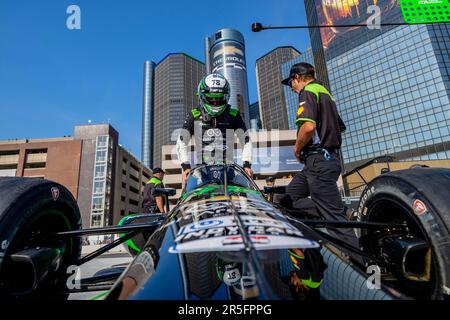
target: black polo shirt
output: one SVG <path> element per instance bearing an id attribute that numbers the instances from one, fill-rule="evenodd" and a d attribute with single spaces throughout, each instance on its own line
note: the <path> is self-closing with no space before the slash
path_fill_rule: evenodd
<path id="1" fill-rule="evenodd" d="M 304 122 L 312 122 L 316 124 L 316 129 L 313 137 L 309 143 L 304 147 L 303 151 L 307 151 L 318 147 L 330 149 L 340 149 L 342 141 L 341 132 L 345 130 L 345 126 L 340 118 L 338 114 L 336 105 L 332 96 L 324 86 L 319 82 L 315 80 L 307 85 L 299 94 L 299 104 L 297 112 L 296 124 L 299 130 Z"/>

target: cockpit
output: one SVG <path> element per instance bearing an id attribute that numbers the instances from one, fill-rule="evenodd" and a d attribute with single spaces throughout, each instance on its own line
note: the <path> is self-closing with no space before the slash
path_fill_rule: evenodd
<path id="1" fill-rule="evenodd" d="M 193 169 L 188 178 L 186 183 L 185 192 L 187 193 L 204 186 L 214 184 L 218 185 L 235 186 L 254 190 L 258 190 L 257 186 L 245 174 L 239 167 L 233 164 L 222 164 L 220 165 L 204 165 Z"/>

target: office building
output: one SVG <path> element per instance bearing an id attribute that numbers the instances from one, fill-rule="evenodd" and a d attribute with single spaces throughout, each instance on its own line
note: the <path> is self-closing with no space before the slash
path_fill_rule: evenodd
<path id="1" fill-rule="evenodd" d="M 74 140 L 82 140 L 82 148 L 80 166 L 80 177 L 78 183 L 80 187 L 77 200 L 82 216 L 83 226 L 94 227 L 112 225 L 114 212 L 113 209 L 115 181 L 116 171 L 115 167 L 119 136 L 118 132 L 110 125 L 107 124 L 103 125 L 97 125 L 75 126 Z"/>
<path id="2" fill-rule="evenodd" d="M 141 212 L 143 189 L 152 172 L 119 144 L 119 133 L 109 124 L 76 126 L 74 137 L 42 139 L 0 141 L 0 176 L 13 176 L 35 178 L 43 178 L 57 182 L 65 186 L 72 194 L 77 201 L 79 207 L 84 228 L 106 226 L 116 224 L 124 215 Z"/>
<path id="3" fill-rule="evenodd" d="M 311 32 L 311 42 L 316 64 L 326 65 L 330 87 L 342 117 L 347 126 L 347 130 L 343 137 L 343 159 L 347 170 L 373 157 L 388 154 L 394 155 L 399 160 L 423 160 L 446 159 L 450 158 L 450 48 L 449 44 L 450 24 L 415 25 L 383 27 L 379 29 L 357 28 L 338 28 Z M 367 19 L 367 5 L 375 4 L 374 1 L 344 2 L 341 7 L 336 7 L 335 2 L 316 1 L 305 1 L 309 24 L 353 24 L 364 23 Z M 381 0 L 376 3 L 381 8 L 383 23 L 404 21 L 397 0 Z"/>
<path id="4" fill-rule="evenodd" d="M 295 121 L 297 116 L 298 105 L 299 101 L 298 94 L 294 92 L 290 88 L 286 86 L 282 86 L 284 93 L 286 109 L 288 120 L 289 129 L 296 129 Z M 312 50 L 313 49 L 309 48 L 307 50 L 294 58 L 286 62 L 281 65 L 282 80 L 289 76 L 291 67 L 295 64 L 302 62 L 308 63 L 314 66 L 315 65 Z"/>
<path id="5" fill-rule="evenodd" d="M 181 129 L 187 115 L 193 108 L 198 106 L 197 88 L 200 81 L 205 74 L 205 65 L 200 61 L 183 53 L 171 53 L 164 58 L 155 66 L 154 83 L 154 102 L 153 125 L 153 166 L 161 166 L 161 149 L 163 145 L 172 144 L 176 144 L 176 129 Z"/>
<path id="6" fill-rule="evenodd" d="M 285 93 L 281 81 L 283 80 L 281 70 L 282 64 L 300 55 L 298 50 L 290 46 L 278 47 L 256 60 L 256 72 L 259 104 L 261 120 L 263 128 L 269 130 L 277 129 L 281 130 L 285 130 L 289 129 L 288 117 L 285 99 Z"/>
<path id="7" fill-rule="evenodd" d="M 131 214 L 142 213 L 143 190 L 146 184 L 151 179 L 152 171 L 141 162 L 130 152 L 120 145 L 119 145 L 116 164 L 116 185 L 114 193 L 114 207 L 113 224 L 116 225 L 125 216 Z"/>
<path id="8" fill-rule="evenodd" d="M 229 103 L 233 108 L 238 108 L 248 128 L 249 126 L 249 109 L 248 111 L 249 101 L 246 63 L 245 48 L 245 43 L 243 35 L 239 31 L 232 29 L 221 29 L 205 39 L 205 54 L 208 73 L 215 72 L 222 74 L 229 82 L 231 90 Z"/>
<path id="9" fill-rule="evenodd" d="M 261 129 L 262 127 L 260 117 L 259 102 L 255 102 L 249 105 L 250 129 L 257 130 Z"/>

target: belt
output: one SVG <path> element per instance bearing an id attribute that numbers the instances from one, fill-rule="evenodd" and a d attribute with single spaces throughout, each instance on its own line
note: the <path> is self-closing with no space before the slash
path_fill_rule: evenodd
<path id="1" fill-rule="evenodd" d="M 323 154 L 325 160 L 327 160 L 327 161 L 331 159 L 331 154 L 333 153 L 337 153 L 337 150 L 339 149 L 333 148 L 316 148 L 312 150 L 309 150 L 303 153 L 303 157 L 305 158 L 311 155 L 319 154 Z"/>

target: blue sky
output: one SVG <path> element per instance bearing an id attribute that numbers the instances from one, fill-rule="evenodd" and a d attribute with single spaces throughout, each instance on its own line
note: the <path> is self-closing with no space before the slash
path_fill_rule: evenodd
<path id="1" fill-rule="evenodd" d="M 170 52 L 185 52 L 204 62 L 203 40 L 205 36 L 225 27 L 235 28 L 243 33 L 246 41 L 246 47 L 250 102 L 257 101 L 255 70 L 256 59 L 278 46 L 291 45 L 302 51 L 310 46 L 308 30 L 271 30 L 253 34 L 250 29 L 251 23 L 256 21 L 274 25 L 291 25 L 306 24 L 306 20 L 303 1 L 282 0 L 236 1 L 208 1 L 92 0 L 44 0 L 38 1 L 0 0 L 0 140 L 12 139 L 57 137 L 73 134 L 73 126 L 80 124 L 109 122 L 119 131 L 121 144 L 139 157 L 140 152 L 143 61 L 147 59 L 158 62 Z M 82 29 L 69 31 L 66 27 L 66 8 L 74 3 L 81 8 Z"/>

